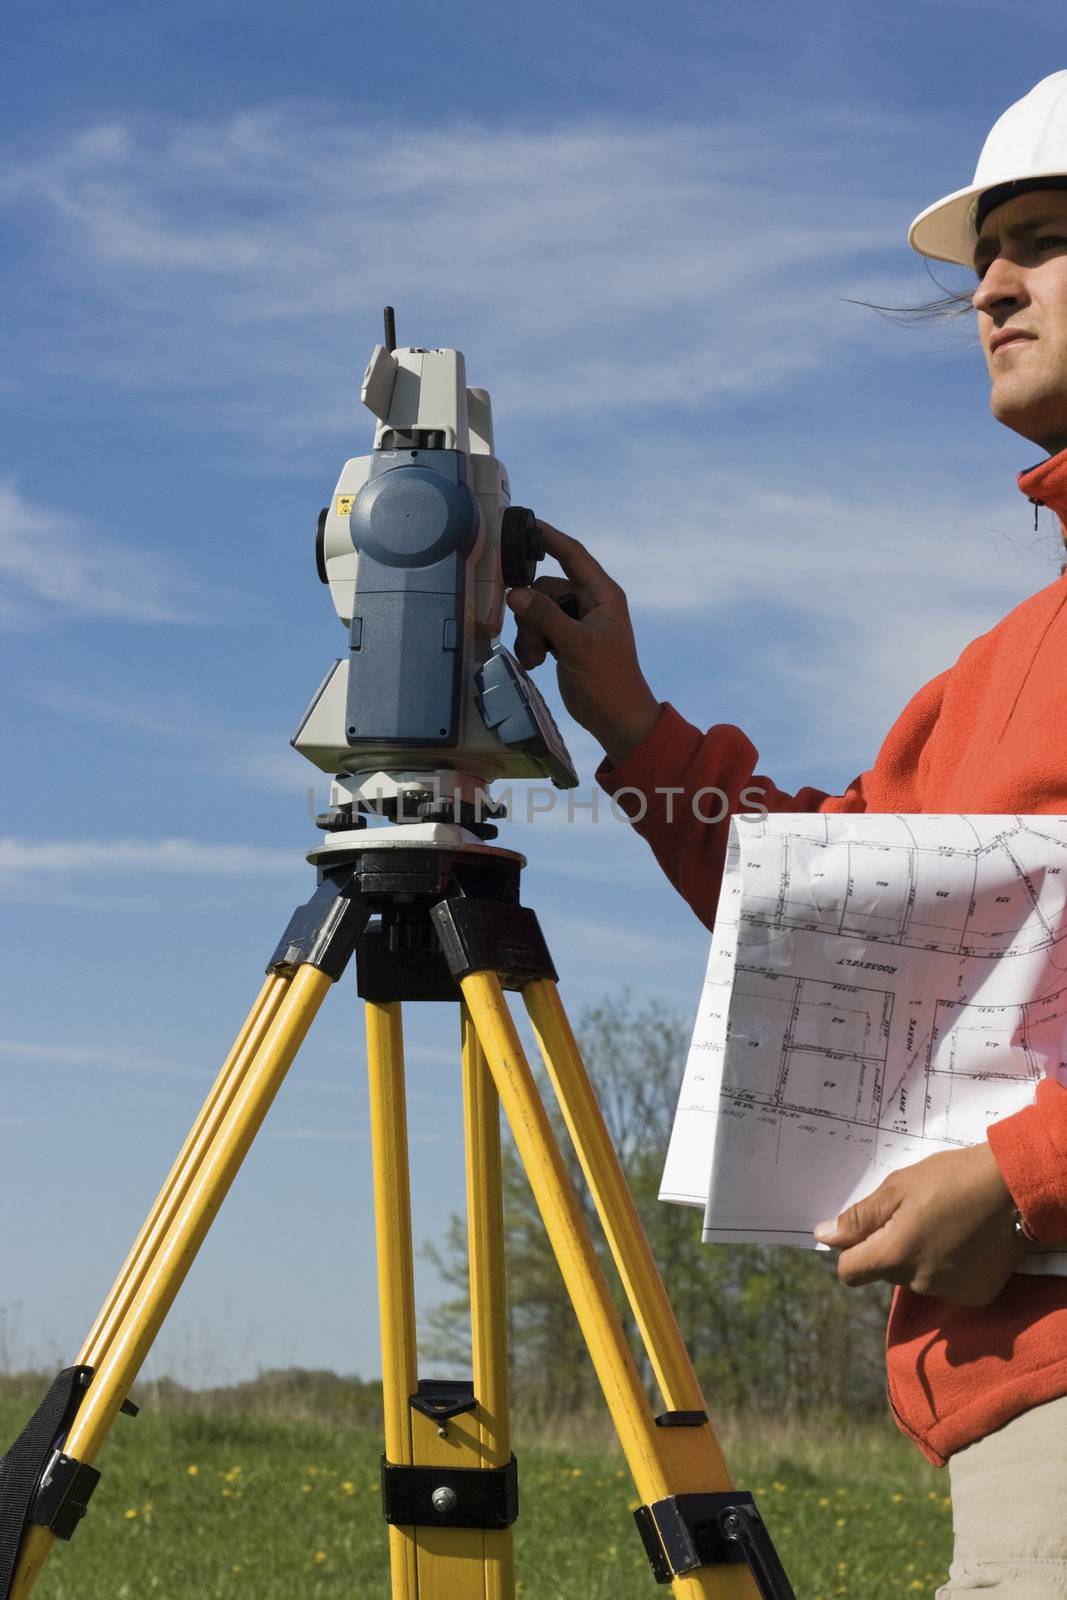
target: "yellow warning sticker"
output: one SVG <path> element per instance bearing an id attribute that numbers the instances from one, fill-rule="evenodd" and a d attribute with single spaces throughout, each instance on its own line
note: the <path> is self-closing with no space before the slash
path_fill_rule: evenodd
<path id="1" fill-rule="evenodd" d="M 355 497 L 352 495 L 338 495 L 336 498 L 336 504 L 335 508 L 338 515 L 347 516 L 351 513 L 353 502 Z"/>

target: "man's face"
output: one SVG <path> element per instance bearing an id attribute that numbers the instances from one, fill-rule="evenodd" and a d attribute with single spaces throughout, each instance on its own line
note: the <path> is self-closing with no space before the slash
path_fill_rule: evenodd
<path id="1" fill-rule="evenodd" d="M 1067 446 L 1067 190 L 1041 190 L 1018 196 L 995 208 L 984 222 L 975 250 L 975 267 L 980 281 L 973 297 L 981 340 L 991 379 L 990 406 L 996 419 L 1053 454 Z"/>

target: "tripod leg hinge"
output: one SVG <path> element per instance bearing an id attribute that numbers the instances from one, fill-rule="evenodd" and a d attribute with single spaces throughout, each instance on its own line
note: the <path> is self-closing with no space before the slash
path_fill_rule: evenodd
<path id="1" fill-rule="evenodd" d="M 496 1468 L 454 1468 L 394 1465 L 383 1456 L 381 1464 L 383 1513 L 387 1522 L 400 1526 L 425 1526 L 463 1528 L 502 1529 L 511 1526 L 518 1516 L 518 1486 L 516 1458 L 513 1454 L 507 1465 Z"/>
<path id="2" fill-rule="evenodd" d="M 634 1515 L 656 1581 L 662 1585 L 704 1566 L 748 1563 L 763 1600 L 795 1600 L 795 1595 L 750 1492 L 735 1491 L 680 1494 L 638 1508 Z"/>
<path id="3" fill-rule="evenodd" d="M 445 957 L 454 978 L 458 981 L 474 972 L 494 971 L 505 988 L 522 988 L 526 983 L 540 979 L 559 981 L 535 913 L 526 907 L 507 902 L 451 897 L 434 906 L 431 915 Z"/>
<path id="4" fill-rule="evenodd" d="M 340 978 L 369 920 L 370 910 L 363 900 L 355 870 L 349 869 L 325 874 L 311 898 L 295 910 L 267 967 L 267 973 L 291 978 L 301 965 L 311 965 L 326 973 L 334 981 Z"/>

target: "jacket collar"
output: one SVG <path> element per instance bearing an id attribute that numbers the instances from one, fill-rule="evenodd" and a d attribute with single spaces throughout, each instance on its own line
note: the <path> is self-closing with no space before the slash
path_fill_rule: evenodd
<path id="1" fill-rule="evenodd" d="M 1018 475 L 1017 481 L 1020 489 L 1033 503 L 1047 507 L 1056 513 L 1067 538 L 1067 448 Z"/>

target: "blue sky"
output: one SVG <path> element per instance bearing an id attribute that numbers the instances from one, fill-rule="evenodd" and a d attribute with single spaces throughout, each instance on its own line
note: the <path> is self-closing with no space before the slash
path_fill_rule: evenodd
<path id="1" fill-rule="evenodd" d="M 992 422 L 971 324 L 900 330 L 848 300 L 914 301 L 933 291 L 904 235 L 918 209 L 969 181 L 982 139 L 998 112 L 1067 59 L 1062 7 L 1032 3 L 1020 38 L 986 0 L 865 4 L 433 5 L 414 0 L 398 19 L 364 3 L 103 5 L 87 10 L 14 0 L 5 9 L 0 87 L 0 327 L 0 620 L 7 755 L 0 840 L 5 1002 L 0 1026 L 1 1356 L 50 1360 L 72 1356 L 253 996 L 289 909 L 310 891 L 306 771 L 287 739 L 344 636 L 313 568 L 314 522 L 345 458 L 369 447 L 357 386 L 386 301 L 396 304 L 401 341 L 456 345 L 494 398 L 498 443 L 518 500 L 583 538 L 628 588 L 649 681 L 697 723 L 739 722 L 777 783 L 838 788 L 867 763 L 907 696 L 1017 601 L 1056 576 L 1056 530 L 1033 523 L 1012 479 L 1038 452 Z M 332 994 L 156 1347 L 155 1368 L 204 1382 L 291 1362 L 373 1375 L 378 1364 L 362 1020 L 349 983 Z M 693 1011 L 707 947 L 704 933 L 624 828 L 554 820 L 508 830 L 530 861 L 525 890 L 551 940 L 570 1011 L 624 987 Z M 431 1238 L 463 1196 L 455 1054 L 449 1013 L 427 1008 L 408 1023 L 417 1237 Z M 598 756 L 587 735 L 564 724 L 587 787 Z"/>

